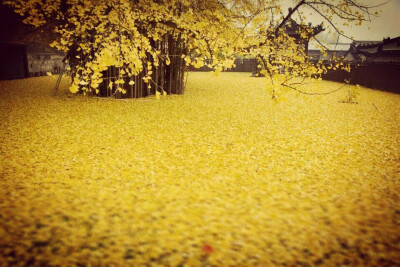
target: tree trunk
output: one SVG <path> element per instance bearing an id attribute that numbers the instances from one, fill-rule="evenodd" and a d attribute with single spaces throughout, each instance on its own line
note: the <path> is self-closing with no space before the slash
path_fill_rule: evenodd
<path id="1" fill-rule="evenodd" d="M 106 97 L 113 96 L 117 98 L 139 98 L 151 95 L 156 93 L 156 91 L 162 93 L 162 90 L 170 94 L 183 94 L 184 90 L 184 81 L 185 63 L 182 56 L 186 51 L 179 39 L 175 40 L 171 35 L 166 35 L 161 41 L 153 42 L 152 44 L 156 49 L 160 50 L 162 55 L 168 55 L 170 59 L 170 64 L 167 66 L 163 57 L 159 62 L 159 66 L 153 68 L 153 72 L 151 76 L 151 80 L 147 83 L 142 80 L 145 75 L 144 71 L 135 76 L 129 77 L 119 77 L 119 70 L 113 66 L 103 73 L 103 81 L 99 88 L 99 96 Z M 115 84 L 115 81 L 120 78 L 124 78 L 124 84 Z M 118 91 L 118 87 L 127 91 L 125 94 Z M 135 81 L 134 85 L 129 85 L 129 81 Z M 113 82 L 113 85 L 111 89 L 109 87 L 109 82 Z M 149 54 L 146 60 L 151 60 L 152 58 Z M 151 90 L 149 87 L 151 84 Z"/>

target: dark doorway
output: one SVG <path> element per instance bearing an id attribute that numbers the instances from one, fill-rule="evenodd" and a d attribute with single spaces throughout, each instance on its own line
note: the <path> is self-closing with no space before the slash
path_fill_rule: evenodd
<path id="1" fill-rule="evenodd" d="M 25 46 L 21 45 L 11 44 L 0 44 L 0 80 L 7 80 L 24 78 L 28 77 L 27 74 L 27 65 L 26 50 Z"/>

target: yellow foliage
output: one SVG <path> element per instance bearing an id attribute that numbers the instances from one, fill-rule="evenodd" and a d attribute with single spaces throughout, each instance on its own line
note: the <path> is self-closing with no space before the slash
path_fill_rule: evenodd
<path id="1" fill-rule="evenodd" d="M 77 93 L 79 90 L 79 88 L 77 84 L 73 84 L 69 87 L 69 91 L 72 93 Z"/>
<path id="2" fill-rule="evenodd" d="M 44 77 L 0 82 L 0 160 L 0 265 L 46 265 L 137 266 L 153 265 L 166 266 L 266 266 L 281 265 L 292 266 L 321 264 L 326 266 L 399 265 L 400 211 L 400 96 L 359 87 L 359 105 L 350 105 L 337 102 L 348 94 L 345 90 L 319 99 L 286 93 L 288 100 L 284 103 L 274 103 L 266 91 L 264 78 L 250 78 L 248 73 L 222 73 L 218 77 L 205 73 L 189 73 L 186 93 L 182 96 L 166 96 L 165 101 L 119 100 L 91 98 L 68 93 L 68 79 L 64 79 L 61 86 L 63 94 L 57 97 L 50 97 L 55 79 Z M 323 81 L 312 86 L 329 91 L 339 85 Z"/>
<path id="3" fill-rule="evenodd" d="M 50 45 L 67 54 L 71 74 L 80 76 L 80 80 L 74 82 L 74 91 L 96 92 L 102 80 L 98 79 L 104 71 L 114 66 L 119 70 L 118 75 L 121 79 L 129 78 L 142 72 L 148 77 L 143 81 L 148 82 L 152 73 L 152 68 L 171 64 L 170 57 L 174 57 L 173 64 L 180 64 L 179 55 L 183 58 L 186 65 L 200 68 L 206 65 L 214 69 L 215 73 L 234 67 L 235 56 L 239 54 L 260 59 L 260 65 L 271 77 L 284 72 L 299 77 L 316 77 L 325 71 L 326 67 L 320 63 L 315 64 L 309 61 L 303 47 L 284 30 L 283 18 L 286 14 L 282 4 L 283 0 L 255 1 L 238 1 L 234 0 L 214 1 L 191 1 L 183 0 L 161 1 L 98 0 L 94 1 L 61 0 L 5 0 L 4 3 L 22 16 L 25 23 L 37 27 L 45 25 L 52 28 L 58 38 Z M 347 25 L 358 24 L 372 16 L 371 7 L 367 6 L 360 0 L 349 1 L 333 0 L 328 3 L 300 1 L 296 7 L 296 16 L 299 21 L 308 21 L 304 14 L 304 9 L 310 7 L 325 20 L 329 19 L 336 32 L 342 32 L 335 24 L 341 20 Z M 297 32 L 303 39 L 309 39 L 313 34 L 313 29 L 301 22 Z M 347 68 L 335 60 L 328 69 Z M 170 50 L 179 43 L 179 52 Z M 327 55 L 326 49 L 321 46 L 322 52 Z M 122 79 L 115 83 L 122 84 Z"/>

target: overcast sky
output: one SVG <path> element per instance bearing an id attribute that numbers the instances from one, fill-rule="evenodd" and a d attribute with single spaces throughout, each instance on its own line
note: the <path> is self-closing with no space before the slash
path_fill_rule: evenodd
<path id="1" fill-rule="evenodd" d="M 381 12 L 378 18 L 376 18 L 371 22 L 367 22 L 361 26 L 357 27 L 348 28 L 344 29 L 347 33 L 347 34 L 353 36 L 357 40 L 381 40 L 387 37 L 395 38 L 400 36 L 400 0 L 391 0 L 390 2 L 378 8 Z M 370 2 L 375 3 L 386 2 L 381 0 L 370 1 Z"/>
<path id="2" fill-rule="evenodd" d="M 372 22 L 366 22 L 361 26 L 346 27 L 342 27 L 346 35 L 354 37 L 355 40 L 375 40 L 379 41 L 383 39 L 389 37 L 394 38 L 400 36 L 400 0 L 391 0 L 390 2 L 376 9 L 381 11 L 378 18 L 374 18 Z M 320 23 L 323 21 L 318 15 L 312 14 L 309 20 L 315 25 Z M 377 5 L 385 2 L 389 0 L 360 0 L 368 4 Z M 293 7 L 298 0 L 284 0 L 284 6 L 288 7 L 291 6 Z M 335 39 L 334 36 L 329 36 L 326 30 L 323 34 L 318 36 L 321 38 L 325 39 Z M 341 37 L 340 42 L 344 42 L 348 43 L 352 41 Z M 309 10 L 304 10 L 306 15 L 308 11 Z"/>

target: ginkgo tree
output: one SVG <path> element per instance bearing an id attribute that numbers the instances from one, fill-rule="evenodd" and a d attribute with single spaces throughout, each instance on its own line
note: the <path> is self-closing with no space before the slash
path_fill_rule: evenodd
<path id="1" fill-rule="evenodd" d="M 288 88 L 302 92 L 298 87 L 308 78 L 318 78 L 329 69 L 348 68 L 340 59 L 333 59 L 330 65 L 312 62 L 307 56 L 306 48 L 284 30 L 294 15 L 300 21 L 297 34 L 304 39 L 316 38 L 312 28 L 306 23 L 308 14 L 313 13 L 320 16 L 326 26 L 341 35 L 346 36 L 344 32 L 338 27 L 339 23 L 359 25 L 377 14 L 370 10 L 375 7 L 363 4 L 362 0 L 305 0 L 289 1 L 270 0 L 266 1 L 254 0 L 65 0 L 14 0 L 4 2 L 21 15 L 25 23 L 38 27 L 52 25 L 57 37 L 51 45 L 66 53 L 65 61 L 69 67 L 72 79 L 70 91 L 121 97 L 137 97 L 154 94 L 158 97 L 162 94 L 183 93 L 185 66 L 192 65 L 197 68 L 206 65 L 218 72 L 234 66 L 234 56 L 240 54 L 258 58 L 261 73 L 269 77 L 268 86 L 273 97 L 277 96 L 283 89 Z M 322 53 L 328 49 L 323 43 L 319 42 Z M 288 3 L 292 6 L 288 13 L 285 9 Z"/>

